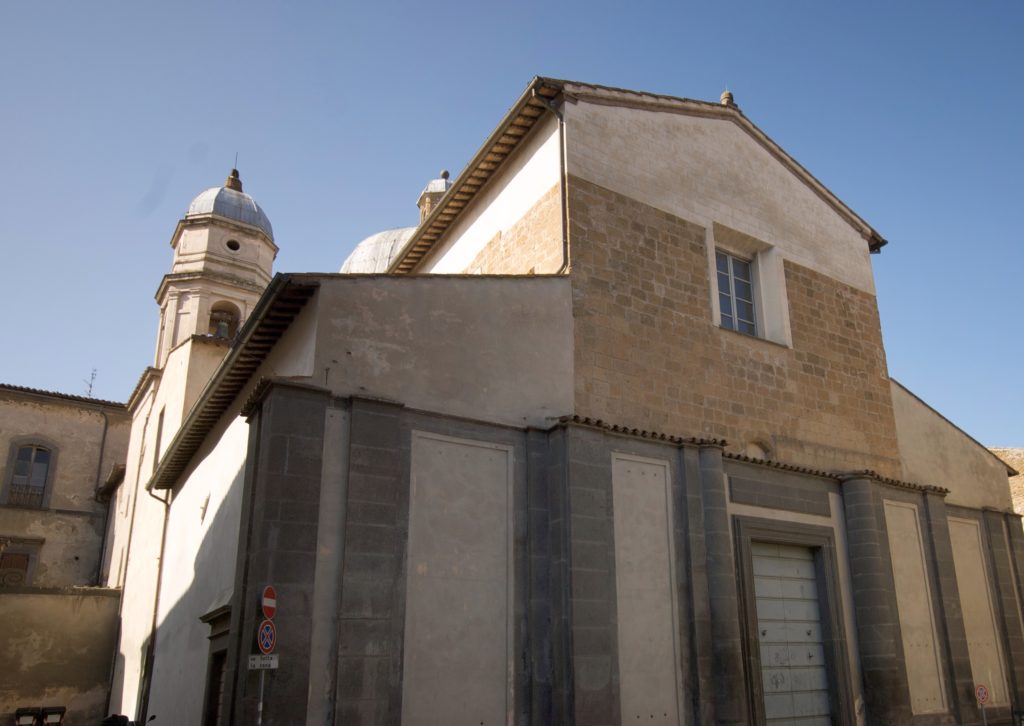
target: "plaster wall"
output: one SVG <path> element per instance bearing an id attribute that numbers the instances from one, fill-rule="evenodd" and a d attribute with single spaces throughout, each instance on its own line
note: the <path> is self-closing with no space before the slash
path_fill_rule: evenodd
<path id="1" fill-rule="evenodd" d="M 419 271 L 433 273 L 474 273 L 471 265 L 486 245 L 498 235 L 508 232 L 525 216 L 552 187 L 559 184 L 561 167 L 558 128 L 553 115 L 548 115 L 537 123 L 529 138 L 487 183 L 468 208 L 463 211 L 458 220 L 450 227 L 438 249 L 422 263 Z M 544 230 L 545 235 L 554 235 L 555 244 L 560 244 L 561 229 L 559 224 L 554 230 Z M 536 272 L 550 273 L 556 270 L 540 269 Z"/>
<path id="2" fill-rule="evenodd" d="M 947 503 L 972 508 L 993 507 L 1004 511 L 1013 509 L 1007 469 L 995 456 L 896 382 L 892 381 L 891 388 L 899 450 L 905 480 L 948 488 Z"/>
<path id="3" fill-rule="evenodd" d="M 181 656 L 191 660 L 199 657 L 194 644 L 208 635 L 208 628 L 197 619 L 213 608 L 203 609 L 208 599 L 221 596 L 221 587 L 232 587 L 235 557 L 221 558 L 215 548 L 224 548 L 237 530 L 241 475 L 245 460 L 248 425 L 236 416 L 240 407 L 261 377 L 293 376 L 309 369 L 312 358 L 315 313 L 307 307 L 253 376 L 248 385 L 207 438 L 205 448 L 198 452 L 174 496 L 183 499 L 174 516 L 175 523 L 206 533 L 202 542 L 176 538 L 169 524 L 166 558 L 179 561 L 177 566 L 166 565 L 163 570 L 168 593 L 157 616 L 158 631 L 165 620 L 170 631 L 180 634 L 181 640 L 162 641 L 161 647 L 182 648 Z M 114 568 L 111 581 L 121 580 L 125 593 L 119 646 L 112 687 L 111 710 L 135 716 L 140 703 L 145 654 L 151 636 L 165 507 L 144 490 L 156 466 L 154 451 L 165 451 L 189 410 L 180 408 L 184 391 L 191 389 L 197 397 L 216 370 L 209 358 L 203 362 L 202 374 L 189 379 L 189 354 L 204 347 L 203 343 L 181 347 L 172 353 L 161 379 L 142 394 L 135 410 L 127 475 L 117 498 L 117 523 L 112 556 L 126 565 Z M 177 692 L 154 680 L 149 713 L 186 706 L 173 701 Z M 198 678 L 198 694 L 205 690 L 205 650 L 200 672 L 175 671 L 169 660 L 162 663 L 167 679 Z M 203 504 L 214 509 L 199 518 Z M 228 349 L 210 346 L 222 357 Z M 162 428 L 158 425 L 160 410 L 165 410 Z M 162 491 L 155 495 L 165 500 L 170 492 Z M 200 578 L 214 589 L 203 588 Z M 222 445 L 220 437 L 230 431 Z M 200 559 L 188 560 L 190 553 Z"/>
<path id="4" fill-rule="evenodd" d="M 946 708 L 942 669 L 939 655 L 927 566 L 917 505 L 886 500 L 884 507 L 894 581 L 912 710 L 915 714 L 943 712 Z"/>
<path id="5" fill-rule="evenodd" d="M 716 222 L 760 240 L 777 249 L 784 258 L 870 294 L 875 295 L 867 241 L 823 199 L 742 128 L 731 121 L 582 102 L 566 104 L 568 173 L 710 229 Z"/>
<path id="6" fill-rule="evenodd" d="M 612 454 L 612 481 L 621 715 L 622 723 L 631 723 L 638 719 L 646 723 L 677 724 L 686 702 L 678 685 L 682 681 L 680 652 L 681 632 L 679 627 L 672 524 L 674 520 L 668 462 Z"/>
<path id="7" fill-rule="evenodd" d="M 397 401 L 409 407 L 511 425 L 548 426 L 555 418 L 572 412 L 573 344 L 570 289 L 567 279 L 556 277 L 435 277 L 325 276 L 317 299 L 318 319 L 315 384 L 328 386 L 337 396 L 356 395 Z"/>
<path id="8" fill-rule="evenodd" d="M 40 541 L 37 560 L 29 566 L 29 585 L 40 587 L 60 587 L 72 585 L 94 585 L 99 565 L 100 548 L 103 537 L 104 519 L 100 514 L 61 513 L 19 508 L 0 508 L 0 534 L 16 536 Z"/>
<path id="9" fill-rule="evenodd" d="M 174 494 L 168 522 L 168 536 L 158 612 L 157 657 L 154 664 L 153 685 L 149 713 L 173 723 L 200 723 L 209 653 L 209 626 L 199 621 L 200 617 L 231 601 L 234 580 L 243 475 L 247 449 L 249 426 L 243 418 L 235 417 L 226 420 L 227 428 L 222 434 L 208 439 L 208 443 L 197 455 L 197 465 Z M 190 698 L 180 698 L 182 693 L 195 694 Z"/>
<path id="10" fill-rule="evenodd" d="M 145 490 L 157 464 L 158 457 L 173 439 L 192 401 L 204 387 L 216 362 L 209 352 L 215 352 L 218 361 L 227 350 L 219 344 L 210 344 L 211 351 L 202 351 L 208 344 L 187 342 L 171 351 L 161 375 L 142 394 L 134 412 L 131 442 L 125 480 L 120 487 L 116 503 L 115 530 L 112 548 L 112 582 L 118 582 L 124 589 L 124 603 L 121 610 L 121 629 L 112 687 L 111 710 L 134 717 L 142 697 L 142 673 L 152 633 L 154 604 L 165 510 L 164 505 Z M 200 370 L 202 381 L 190 377 L 190 370 Z M 158 492 L 156 496 L 165 500 L 167 492 Z"/>
<path id="11" fill-rule="evenodd" d="M 406 597 L 402 711 L 401 723 L 411 726 L 441 726 L 462 722 L 500 724 L 513 720 L 512 683 L 513 678 L 512 571 L 512 488 L 513 464 L 511 447 L 413 432 Z"/>
<path id="12" fill-rule="evenodd" d="M 57 590 L 47 592 L 9 591 L 0 596 L 0 618 L 7 636 L 0 639 L 0 661 L 4 664 L 0 687 L 0 717 L 7 723 L 13 723 L 14 711 L 20 707 L 64 706 L 68 709 L 65 721 L 68 725 L 98 723 L 104 716 L 110 662 L 117 631 L 118 592 L 98 589 L 93 591 Z"/>
<path id="13" fill-rule="evenodd" d="M 995 706 L 1008 704 L 1010 699 L 1006 675 L 1003 649 L 993 605 L 991 585 L 984 549 L 981 526 L 977 520 L 950 517 L 948 521 L 957 583 L 960 596 L 973 682 L 984 684 L 990 689 L 991 705 Z"/>

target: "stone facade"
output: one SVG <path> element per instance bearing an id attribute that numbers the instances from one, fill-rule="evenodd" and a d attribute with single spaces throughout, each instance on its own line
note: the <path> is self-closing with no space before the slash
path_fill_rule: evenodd
<path id="1" fill-rule="evenodd" d="M 825 469 L 869 468 L 890 476 L 900 475 L 895 431 L 875 297 L 790 261 L 784 265 L 793 342 L 792 348 L 722 329 L 713 321 L 704 228 L 580 179 L 571 178 L 569 188 L 576 333 L 577 413 L 645 430 L 690 432 L 742 444 L 759 441 L 777 459 Z"/>
<path id="2" fill-rule="evenodd" d="M 466 272 L 474 274 L 557 274 L 562 263 L 562 238 L 561 185 L 557 185 L 546 192 L 514 226 L 504 231 L 499 230 L 468 266 Z"/>

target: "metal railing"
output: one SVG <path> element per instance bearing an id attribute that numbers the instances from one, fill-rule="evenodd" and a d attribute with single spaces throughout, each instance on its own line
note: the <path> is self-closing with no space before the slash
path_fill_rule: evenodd
<path id="1" fill-rule="evenodd" d="M 7 499 L 6 503 L 10 506 L 17 506 L 39 508 L 43 506 L 44 492 L 44 488 L 26 485 L 18 485 L 12 483 L 8 491 Z"/>

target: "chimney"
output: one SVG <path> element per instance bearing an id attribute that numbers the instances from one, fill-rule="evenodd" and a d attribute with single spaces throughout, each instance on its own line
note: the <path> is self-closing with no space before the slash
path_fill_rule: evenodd
<path id="1" fill-rule="evenodd" d="M 430 214 L 452 185 L 449 179 L 449 172 L 446 170 L 441 170 L 439 178 L 431 180 L 422 192 L 418 199 L 417 204 L 420 210 L 420 224 Z"/>

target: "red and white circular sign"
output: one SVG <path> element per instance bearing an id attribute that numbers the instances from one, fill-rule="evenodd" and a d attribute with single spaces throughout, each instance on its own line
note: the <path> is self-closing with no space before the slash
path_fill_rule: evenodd
<path id="1" fill-rule="evenodd" d="M 276 591 L 273 586 L 269 585 L 264 588 L 261 601 L 262 611 L 265 618 L 269 620 L 273 618 L 276 612 Z"/>

